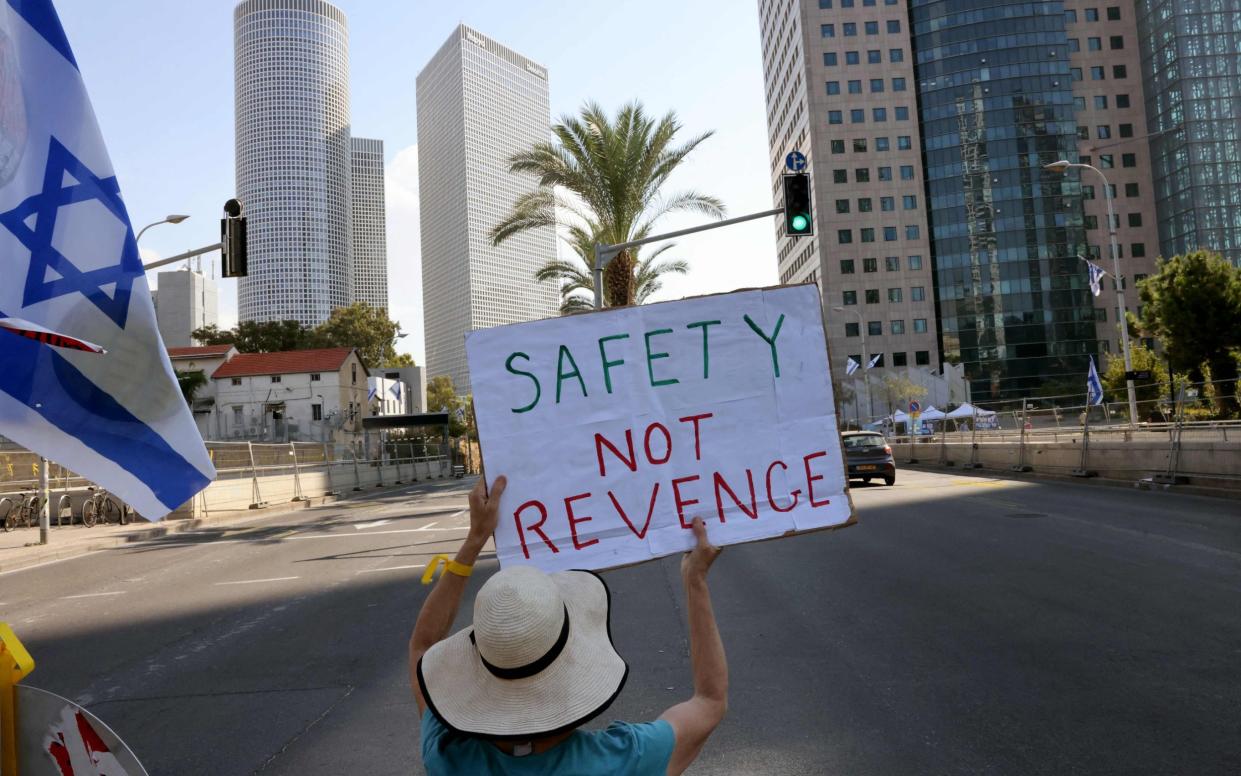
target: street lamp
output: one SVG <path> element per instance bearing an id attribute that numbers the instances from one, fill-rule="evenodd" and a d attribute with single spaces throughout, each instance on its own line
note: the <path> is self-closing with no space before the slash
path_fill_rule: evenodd
<path id="1" fill-rule="evenodd" d="M 139 241 L 144 232 L 151 228 L 165 223 L 178 224 L 190 217 L 189 215 L 177 214 L 172 214 L 159 221 L 146 225 L 140 230 L 135 238 L 135 242 Z"/>
<path id="2" fill-rule="evenodd" d="M 873 419 L 874 412 L 873 407 L 873 398 L 869 382 L 869 357 L 866 336 L 866 331 L 861 313 L 856 310 L 852 310 L 839 306 L 835 306 L 831 309 L 837 312 L 854 314 L 858 317 L 859 333 L 861 337 L 863 354 L 862 353 L 863 362 L 861 366 L 864 372 L 863 376 L 867 397 L 869 413 L 868 419 Z"/>
<path id="3" fill-rule="evenodd" d="M 1110 184 L 1102 171 L 1092 165 L 1061 160 L 1044 165 L 1044 169 L 1063 175 L 1070 169 L 1092 169 L 1103 181 L 1108 213 L 1108 224 L 1113 266 L 1113 280 L 1119 306 L 1123 354 L 1126 373 L 1126 381 L 1129 410 L 1129 424 L 1131 428 L 1135 427 L 1137 415 L 1136 395 L 1134 382 L 1130 377 L 1132 370 L 1131 352 L 1128 332 L 1124 282 L 1120 272 L 1115 212 Z"/>

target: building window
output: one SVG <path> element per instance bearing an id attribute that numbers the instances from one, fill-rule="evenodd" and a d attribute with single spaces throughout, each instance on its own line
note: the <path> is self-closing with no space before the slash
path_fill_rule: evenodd
<path id="1" fill-rule="evenodd" d="M 846 65 L 856 65 L 860 64 L 860 55 L 858 51 L 846 51 Z"/>
<path id="2" fill-rule="evenodd" d="M 925 287 L 910 287 L 911 295 L 911 301 L 916 302 L 920 302 L 925 300 Z"/>
<path id="3" fill-rule="evenodd" d="M 1141 213 L 1128 213 L 1128 225 L 1131 227 L 1138 227 L 1142 226 L 1142 217 Z"/>
<path id="4" fill-rule="evenodd" d="M 842 304 L 846 306 L 857 305 L 857 292 L 854 290 L 846 290 L 842 292 Z"/>
<path id="5" fill-rule="evenodd" d="M 1069 38 L 1068 41 L 1069 52 L 1074 53 L 1080 51 L 1080 43 L 1079 39 L 1075 38 Z"/>
<path id="6" fill-rule="evenodd" d="M 322 412 L 322 404 L 311 404 L 312 417 L 312 421 L 320 421 L 323 419 Z"/>
<path id="7" fill-rule="evenodd" d="M 889 272 L 899 272 L 900 268 L 900 256 L 889 256 L 885 258 L 885 269 Z"/>
<path id="8" fill-rule="evenodd" d="M 843 259 L 839 261 L 840 267 L 840 274 L 855 274 L 855 261 L 852 259 Z"/>
<path id="9" fill-rule="evenodd" d="M 841 184 L 847 183 L 847 170 L 843 169 L 833 169 L 833 175 L 834 183 Z"/>
<path id="10" fill-rule="evenodd" d="M 1089 127 L 1080 125 L 1075 128 L 1078 140 L 1089 140 Z"/>
<path id="11" fill-rule="evenodd" d="M 869 168 L 855 168 L 855 182 L 861 183 L 870 181 Z"/>
<path id="12" fill-rule="evenodd" d="M 1130 108 L 1130 99 L 1128 94 L 1117 94 L 1115 97 L 1115 104 L 1117 108 Z"/>
<path id="13" fill-rule="evenodd" d="M 1083 225 L 1086 230 L 1094 230 L 1098 228 L 1098 216 L 1088 214 L 1083 216 Z"/>
<path id="14" fill-rule="evenodd" d="M 242 385 L 242 378 L 231 378 L 231 386 L 238 386 Z"/>
<path id="15" fill-rule="evenodd" d="M 270 377 L 270 382 L 274 384 L 282 382 L 282 375 L 274 375 Z"/>
<path id="16" fill-rule="evenodd" d="M 904 352 L 892 352 L 892 363 L 894 367 L 903 367 L 907 366 L 907 354 Z"/>
<path id="17" fill-rule="evenodd" d="M 1090 22 L 1094 22 L 1098 21 L 1098 12 L 1097 8 L 1085 8 L 1085 21 Z"/>
<path id="18" fill-rule="evenodd" d="M 1125 196 L 1128 198 L 1133 198 L 1141 196 L 1138 182 L 1129 182 L 1124 184 L 1125 188 Z"/>
<path id="19" fill-rule="evenodd" d="M 841 110 L 832 110 L 828 112 L 829 124 L 836 125 L 843 124 L 843 115 Z"/>
<path id="20" fill-rule="evenodd" d="M 867 140 L 864 138 L 853 139 L 852 146 L 853 153 L 867 153 Z"/>
<path id="21" fill-rule="evenodd" d="M 1095 189 L 1093 185 L 1083 184 L 1081 187 L 1083 200 L 1093 200 L 1095 197 Z"/>
<path id="22" fill-rule="evenodd" d="M 892 212 L 895 210 L 894 201 L 894 197 L 887 196 L 880 198 L 881 208 L 881 212 Z"/>
<path id="23" fill-rule="evenodd" d="M 916 195 L 903 195 L 903 209 L 908 210 L 916 210 L 917 206 Z"/>
<path id="24" fill-rule="evenodd" d="M 831 154 L 841 154 L 845 153 L 845 141 L 842 139 L 833 139 L 831 142 Z"/>
<path id="25" fill-rule="evenodd" d="M 851 117 L 851 123 L 857 124 L 864 123 L 865 118 L 865 113 L 864 109 L 851 109 L 850 113 Z"/>
<path id="26" fill-rule="evenodd" d="M 233 422 L 235 426 L 240 426 L 244 423 L 243 412 L 243 408 L 239 406 L 232 406 Z"/>
<path id="27" fill-rule="evenodd" d="M 1114 35 L 1109 37 L 1109 45 L 1111 50 L 1120 50 L 1124 48 L 1124 38 L 1120 35 Z"/>
<path id="28" fill-rule="evenodd" d="M 851 94 L 862 94 L 861 80 L 849 80 L 848 83 L 848 92 Z"/>
<path id="29" fill-rule="evenodd" d="M 877 152 L 885 152 L 890 150 L 890 141 L 888 137 L 875 137 L 875 148 Z"/>
<path id="30" fill-rule="evenodd" d="M 873 243 L 875 240 L 875 231 L 873 227 L 865 227 L 860 229 L 862 243 Z"/>
<path id="31" fill-rule="evenodd" d="M 903 300 L 903 289 L 898 287 L 899 288 L 888 288 L 888 302 L 893 303 L 901 303 Z"/>
<path id="32" fill-rule="evenodd" d="M 1111 135 L 1109 125 L 1100 125 L 1096 127 L 1098 139 L 1110 139 Z"/>
<path id="33" fill-rule="evenodd" d="M 1074 67 L 1070 69 L 1071 76 L 1071 80 L 1075 82 L 1083 80 L 1083 73 L 1082 68 L 1078 67 Z"/>
<path id="34" fill-rule="evenodd" d="M 893 226 L 885 226 L 883 229 L 885 241 L 897 241 L 897 228 Z"/>
<path id="35" fill-rule="evenodd" d="M 352 384 L 357 385 L 357 363 L 351 364 Z"/>
<path id="36" fill-rule="evenodd" d="M 878 289 L 867 289 L 865 292 L 865 300 L 866 304 L 878 304 L 880 301 L 880 294 Z"/>
<path id="37" fill-rule="evenodd" d="M 826 93 L 829 95 L 836 95 L 840 94 L 840 86 L 839 81 L 826 81 Z"/>
<path id="38" fill-rule="evenodd" d="M 888 20 L 886 23 L 886 31 L 891 34 L 900 33 L 901 29 L 899 20 Z"/>
<path id="39" fill-rule="evenodd" d="M 1074 107 L 1075 111 L 1084 111 L 1086 108 L 1086 104 L 1085 97 L 1079 96 L 1075 96 L 1073 99 Z"/>
<path id="40" fill-rule="evenodd" d="M 1108 97 L 1105 95 L 1096 95 L 1093 99 L 1094 110 L 1107 110 L 1108 106 Z"/>
<path id="41" fill-rule="evenodd" d="M 884 79 L 880 78 L 875 79 L 870 79 L 870 91 L 873 93 L 881 93 L 885 91 Z"/>
<path id="42" fill-rule="evenodd" d="M 844 36 L 849 37 L 853 37 L 857 35 L 857 28 L 856 23 L 843 23 L 843 32 Z"/>
<path id="43" fill-rule="evenodd" d="M 905 240 L 918 240 L 920 237 L 920 226 L 916 225 L 907 225 L 905 228 Z"/>
<path id="44" fill-rule="evenodd" d="M 881 55 L 883 53 L 879 50 L 868 50 L 867 53 L 868 64 L 877 64 L 881 63 Z"/>
<path id="45" fill-rule="evenodd" d="M 1136 258 L 1141 258 L 1146 256 L 1145 246 L 1144 243 L 1132 243 L 1130 246 L 1130 256 Z"/>
<path id="46" fill-rule="evenodd" d="M 820 28 L 821 30 L 821 38 L 835 38 L 835 29 L 834 24 L 821 24 Z"/>
<path id="47" fill-rule="evenodd" d="M 858 337 L 860 334 L 860 326 L 858 322 L 849 322 L 845 324 L 845 337 Z"/>
<path id="48" fill-rule="evenodd" d="M 911 136 L 898 136 L 898 150 L 910 150 L 912 147 L 911 140 Z"/>
<path id="49" fill-rule="evenodd" d="M 895 119 L 899 121 L 908 120 L 909 116 L 908 107 L 904 106 L 899 106 L 895 108 Z"/>
<path id="50" fill-rule="evenodd" d="M 913 319 L 913 331 L 916 333 L 923 333 L 927 332 L 927 318 Z"/>
<path id="51" fill-rule="evenodd" d="M 825 52 L 823 55 L 823 62 L 824 66 L 829 67 L 837 66 L 838 62 L 838 55 L 834 52 Z"/>
<path id="52" fill-rule="evenodd" d="M 876 21 L 865 21 L 864 26 L 866 35 L 877 35 L 879 31 L 878 22 Z"/>
<path id="53" fill-rule="evenodd" d="M 873 208 L 873 203 L 872 198 L 867 197 L 858 199 L 858 212 L 872 212 Z"/>
<path id="54" fill-rule="evenodd" d="M 914 180 L 914 167 L 911 165 L 902 165 L 900 168 L 900 176 L 901 180 Z"/>
<path id="55" fill-rule="evenodd" d="M 320 373 L 310 373 L 310 381 L 313 382 L 321 381 L 321 377 Z"/>
<path id="56" fill-rule="evenodd" d="M 1105 168 L 1114 168 L 1114 158 L 1113 154 L 1099 154 L 1100 167 Z"/>
<path id="57" fill-rule="evenodd" d="M 1123 79 L 1127 78 L 1127 66 L 1123 64 L 1118 64 L 1113 66 L 1112 70 L 1114 79 Z"/>
<path id="58" fill-rule="evenodd" d="M 1118 133 L 1121 138 L 1133 138 L 1133 125 L 1129 123 L 1123 123 L 1118 125 Z"/>
<path id="59" fill-rule="evenodd" d="M 848 244 L 852 243 L 852 231 L 848 229 L 838 230 L 838 244 Z"/>
<path id="60" fill-rule="evenodd" d="M 889 50 L 889 61 L 893 63 L 898 63 L 903 62 L 903 49 L 897 48 Z"/>
<path id="61" fill-rule="evenodd" d="M 832 0 L 819 0 L 819 9 L 832 9 Z"/>
<path id="62" fill-rule="evenodd" d="M 874 122 L 886 122 L 887 118 L 887 112 L 886 108 L 878 107 L 872 109 L 872 118 Z"/>
<path id="63" fill-rule="evenodd" d="M 895 92 L 901 92 L 906 91 L 906 82 L 905 78 L 892 78 L 892 90 Z"/>
<path id="64" fill-rule="evenodd" d="M 893 335 L 901 335 L 905 334 L 905 321 L 902 319 L 898 319 L 890 321 L 890 333 Z"/>
<path id="65" fill-rule="evenodd" d="M 907 264 L 909 270 L 921 270 L 923 267 L 922 256 L 918 255 L 912 255 L 908 257 Z"/>
<path id="66" fill-rule="evenodd" d="M 1122 153 L 1122 167 L 1129 168 L 1136 167 L 1136 155 L 1133 153 Z"/>
<path id="67" fill-rule="evenodd" d="M 1071 23 L 1077 23 L 1077 14 L 1076 10 L 1065 10 L 1065 18 L 1066 22 Z"/>
<path id="68" fill-rule="evenodd" d="M 863 258 L 863 273 L 872 273 L 877 272 L 877 258 Z"/>
<path id="69" fill-rule="evenodd" d="M 1100 37 L 1090 37 L 1087 39 L 1088 43 L 1088 51 L 1100 51 L 1102 48 Z"/>
<path id="70" fill-rule="evenodd" d="M 867 321 L 868 335 L 870 336 L 881 336 L 883 333 L 882 321 Z"/>
<path id="71" fill-rule="evenodd" d="M 835 209 L 837 214 L 846 214 L 850 212 L 850 199 L 837 199 L 835 202 Z"/>
<path id="72" fill-rule="evenodd" d="M 1106 7 L 1106 18 L 1111 21 L 1120 20 L 1121 18 L 1121 10 L 1119 6 Z"/>
<path id="73" fill-rule="evenodd" d="M 892 181 L 892 170 L 890 166 L 880 166 L 878 169 L 878 181 Z"/>
<path id="74" fill-rule="evenodd" d="M 1103 66 L 1092 66 L 1090 69 L 1090 74 L 1091 80 L 1103 80 L 1105 77 L 1105 70 Z"/>
<path id="75" fill-rule="evenodd" d="M 921 366 L 928 365 L 930 364 L 929 351 L 915 351 L 915 364 Z"/>

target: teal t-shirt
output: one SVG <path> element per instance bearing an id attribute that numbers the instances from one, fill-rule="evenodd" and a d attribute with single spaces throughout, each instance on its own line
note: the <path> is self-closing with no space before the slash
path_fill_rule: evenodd
<path id="1" fill-rule="evenodd" d="M 561 743 L 546 752 L 518 757 L 504 753 L 488 741 L 454 733 L 446 728 L 429 709 L 423 713 L 421 728 L 421 746 L 423 763 L 428 776 L 458 776 L 466 774 L 500 774 L 516 776 L 593 776 L 601 773 L 610 776 L 665 776 L 674 747 L 675 735 L 670 723 L 662 720 L 638 724 L 615 722 L 602 731 L 576 731 Z"/>

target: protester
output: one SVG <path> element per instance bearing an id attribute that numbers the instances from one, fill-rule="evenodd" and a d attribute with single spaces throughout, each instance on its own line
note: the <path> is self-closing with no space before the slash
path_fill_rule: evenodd
<path id="1" fill-rule="evenodd" d="M 681 569 L 687 600 L 694 693 L 690 699 L 669 708 L 656 721 L 637 724 L 614 722 L 604 730 L 585 732 L 578 728 L 604 711 L 622 691 L 629 669 L 612 644 L 610 629 L 610 593 L 603 579 L 589 571 L 567 571 L 549 575 L 531 567 L 515 566 L 497 572 L 480 589 L 475 599 L 473 626 L 449 636 L 466 583 L 478 555 L 495 530 L 505 477 L 498 477 L 489 495 L 481 478 L 470 494 L 470 533 L 424 603 L 410 640 L 411 683 L 421 715 L 421 752 L 427 774 L 598 774 L 643 776 L 681 773 L 692 763 L 727 710 L 727 663 L 712 609 L 706 577 L 720 550 L 710 544 L 701 518 L 692 521 L 698 545 L 683 557 Z"/>

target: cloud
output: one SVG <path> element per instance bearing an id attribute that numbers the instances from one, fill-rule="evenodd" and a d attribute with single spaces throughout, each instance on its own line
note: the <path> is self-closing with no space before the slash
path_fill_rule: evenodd
<path id="1" fill-rule="evenodd" d="M 421 273 L 418 178 L 418 154 L 416 144 L 402 149 L 394 155 L 385 170 L 385 185 L 390 317 L 400 322 L 401 329 L 409 335 L 398 341 L 398 350 L 411 354 L 419 365 L 425 364 Z"/>

